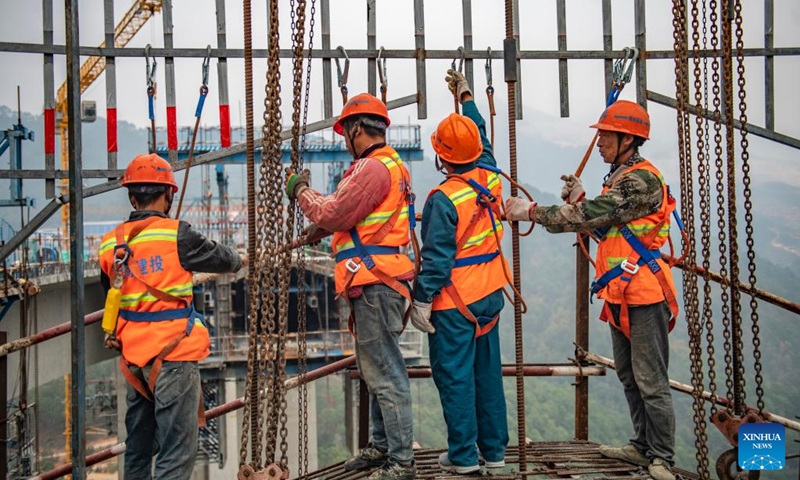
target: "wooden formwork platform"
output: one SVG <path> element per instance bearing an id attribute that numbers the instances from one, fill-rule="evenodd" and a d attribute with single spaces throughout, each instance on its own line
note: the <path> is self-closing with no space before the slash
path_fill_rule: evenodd
<path id="1" fill-rule="evenodd" d="M 438 467 L 438 457 L 445 449 L 422 449 L 414 451 L 417 468 L 417 479 L 444 480 L 463 480 L 467 478 L 483 478 L 487 480 L 514 480 L 554 478 L 591 479 L 616 479 L 625 480 L 650 478 L 647 469 L 621 461 L 604 457 L 598 451 L 599 444 L 579 441 L 566 442 L 535 442 L 527 445 L 527 470 L 524 474 L 519 471 L 517 447 L 509 447 L 506 457 L 506 468 L 489 470 L 482 467 L 481 472 L 473 475 L 455 475 L 444 472 Z M 356 480 L 368 477 L 371 471 L 351 472 L 344 471 L 342 462 L 308 474 L 308 480 Z M 673 469 L 675 474 L 684 479 L 698 479 L 698 475 L 679 469 Z"/>

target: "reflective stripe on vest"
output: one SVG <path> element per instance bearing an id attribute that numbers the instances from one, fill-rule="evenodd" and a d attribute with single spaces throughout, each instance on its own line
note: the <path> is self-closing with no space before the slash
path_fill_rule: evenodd
<path id="1" fill-rule="evenodd" d="M 498 215 L 494 217 L 494 229 L 488 208 L 495 212 L 502 200 L 502 187 L 498 174 L 479 168 L 475 168 L 457 177 L 449 178 L 430 193 L 439 191 L 446 195 L 456 209 L 458 216 L 458 223 L 456 229 L 456 242 L 464 236 L 476 211 L 479 215 L 472 232 L 460 250 L 456 252 L 455 264 L 451 274 L 452 284 L 465 305 L 469 305 L 504 287 L 507 282 L 503 268 L 508 268 L 505 258 L 498 254 L 498 239 L 502 239 L 503 228 Z M 457 304 L 447 290 L 443 289 L 439 295 L 434 297 L 432 309 L 436 311 L 457 308 Z M 464 183 L 473 179 L 478 185 L 487 187 L 496 201 L 487 208 L 477 203 L 478 195 L 474 187 Z M 497 229 L 497 238 L 493 231 Z"/>
<path id="2" fill-rule="evenodd" d="M 380 230 L 399 207 L 401 210 L 390 231 L 378 245 L 388 247 L 405 247 L 409 242 L 410 226 L 409 228 L 410 214 L 407 196 L 410 192 L 410 177 L 400 157 L 394 149 L 385 145 L 371 153 L 369 158 L 358 160 L 361 162 L 378 160 L 386 167 L 390 174 L 391 187 L 387 196 L 375 209 L 354 227 L 364 245 L 371 245 L 370 238 Z M 371 255 L 372 259 L 380 270 L 389 277 L 397 277 L 413 271 L 413 264 L 407 255 L 400 253 Z M 354 244 L 350 231 L 334 232 L 332 243 L 334 254 L 354 248 Z M 346 264 L 354 258 L 341 256 L 342 261 L 338 261 L 335 270 L 336 292 L 342 293 L 349 274 Z M 381 283 L 367 268 L 359 268 L 350 285 L 354 286 Z"/>
<path id="3" fill-rule="evenodd" d="M 651 238 L 652 240 L 646 247 L 650 250 L 656 250 L 665 244 L 669 237 L 670 216 L 675 207 L 675 202 L 669 194 L 661 173 L 649 161 L 642 161 L 629 169 L 623 176 L 635 170 L 645 170 L 657 176 L 662 184 L 663 198 L 661 206 L 658 211 L 627 223 L 627 227 L 639 239 Z M 599 297 L 615 304 L 621 304 L 623 300 L 623 290 L 628 305 L 649 305 L 666 300 L 661 284 L 646 265 L 635 274 L 628 276 L 629 284 L 623 288 L 621 278 L 615 278 L 597 293 Z M 620 232 L 621 226 L 609 228 L 598 246 L 596 268 L 596 279 L 602 278 L 605 273 L 620 265 L 634 254 L 634 249 Z M 675 291 L 674 284 L 670 270 L 660 258 L 655 261 L 664 272 L 673 295 Z M 657 225 L 662 225 L 657 234 L 653 235 L 653 230 Z M 610 188 L 605 186 L 603 193 Z"/>
<path id="4" fill-rule="evenodd" d="M 207 329 L 195 315 L 186 313 L 192 304 L 192 274 L 181 267 L 177 246 L 178 220 L 159 218 L 143 230 L 126 244 L 132 253 L 127 266 L 136 276 L 129 274 L 125 277 L 122 287 L 121 313 L 117 323 L 117 337 L 122 345 L 122 353 L 128 363 L 144 366 L 155 357 L 172 341 L 189 333 L 165 358 L 171 361 L 198 361 L 208 356 L 210 343 Z M 111 278 L 114 266 L 114 248 L 117 244 L 115 230 L 105 235 L 101 244 L 100 262 L 102 271 Z M 176 297 L 176 301 L 161 300 L 149 293 L 144 283 L 138 277 L 156 289 Z M 125 242 L 134 227 L 143 220 L 123 223 Z"/>

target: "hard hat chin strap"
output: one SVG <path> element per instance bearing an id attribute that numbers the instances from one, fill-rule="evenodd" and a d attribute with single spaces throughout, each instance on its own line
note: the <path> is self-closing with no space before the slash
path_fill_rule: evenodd
<path id="1" fill-rule="evenodd" d="M 621 156 L 625 155 L 629 151 L 633 149 L 633 140 L 630 144 L 624 151 L 620 151 L 620 147 L 621 143 L 626 134 L 622 132 L 617 132 L 617 154 L 614 159 L 612 166 L 617 166 Z"/>

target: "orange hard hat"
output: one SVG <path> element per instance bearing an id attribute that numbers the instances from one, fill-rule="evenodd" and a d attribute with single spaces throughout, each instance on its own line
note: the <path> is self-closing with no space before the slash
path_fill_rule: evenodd
<path id="1" fill-rule="evenodd" d="M 647 139 L 649 139 L 650 125 L 650 120 L 648 112 L 637 103 L 625 100 L 619 100 L 607 107 L 597 122 L 589 127 L 601 130 L 619 132 L 629 134 Z"/>
<path id="2" fill-rule="evenodd" d="M 482 154 L 483 146 L 478 128 L 474 121 L 463 115 L 452 113 L 440 122 L 437 128 L 431 135 L 431 141 L 434 151 L 443 160 L 455 164 L 466 164 L 474 161 Z"/>
<path id="3" fill-rule="evenodd" d="M 352 116 L 368 114 L 380 117 L 385 123 L 384 129 L 388 127 L 391 123 L 388 114 L 387 106 L 380 100 L 374 96 L 368 93 L 362 93 L 353 97 L 345 104 L 339 117 L 333 127 L 334 131 L 339 135 L 343 135 L 343 129 L 342 122 L 347 118 Z M 380 126 L 370 124 L 370 126 Z"/>
<path id="4" fill-rule="evenodd" d="M 162 184 L 172 186 L 173 192 L 177 192 L 178 188 L 171 165 L 164 159 L 155 154 L 142 154 L 135 157 L 127 167 L 122 180 L 122 185 L 125 186 L 137 184 Z"/>

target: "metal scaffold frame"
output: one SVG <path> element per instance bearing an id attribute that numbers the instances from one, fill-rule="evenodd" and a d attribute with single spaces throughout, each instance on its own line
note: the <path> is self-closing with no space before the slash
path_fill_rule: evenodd
<path id="1" fill-rule="evenodd" d="M 227 60 L 245 57 L 245 49 L 229 49 L 226 42 L 224 0 L 216 0 L 217 48 L 177 48 L 173 47 L 172 0 L 164 0 L 161 11 L 164 31 L 163 47 L 137 48 L 116 46 L 113 25 L 113 0 L 104 0 L 105 43 L 100 46 L 78 45 L 78 0 L 68 0 L 66 12 L 66 45 L 56 45 L 53 39 L 53 0 L 43 0 L 43 43 L 0 42 L 0 52 L 42 55 L 46 128 L 54 128 L 53 110 L 55 106 L 53 60 L 55 55 L 67 55 L 66 90 L 69 170 L 56 169 L 54 157 L 54 132 L 45 132 L 45 169 L 0 170 L 0 179 L 45 179 L 47 197 L 53 199 L 11 239 L 0 248 L 0 260 L 5 259 L 48 219 L 66 205 L 70 208 L 71 232 L 70 253 L 72 306 L 71 310 L 72 358 L 72 432 L 84 431 L 85 324 L 99 320 L 98 312 L 84 316 L 84 275 L 82 247 L 83 199 L 119 188 L 122 171 L 117 167 L 116 144 L 108 146 L 108 165 L 106 169 L 83 170 L 81 160 L 81 70 L 78 60 L 81 56 L 90 56 L 86 63 L 103 61 L 107 66 L 106 88 L 109 109 L 116 119 L 115 58 L 164 58 L 166 74 L 166 97 L 168 128 L 174 128 L 175 108 L 175 58 L 211 58 L 217 61 L 222 149 L 192 158 L 193 166 L 211 163 L 245 151 L 246 144 L 231 144 L 223 130 L 229 129 Z M 602 0 L 602 50 L 570 50 L 567 41 L 566 0 L 556 0 L 557 50 L 520 50 L 519 0 L 506 0 L 506 36 L 503 50 L 474 49 L 472 34 L 472 0 L 461 0 L 463 33 L 462 46 L 456 49 L 425 49 L 425 0 L 413 0 L 415 49 L 386 49 L 379 47 L 376 31 L 377 1 L 367 0 L 366 49 L 333 49 L 331 43 L 331 0 L 320 0 L 322 47 L 313 51 L 314 58 L 322 60 L 323 102 L 324 119 L 308 125 L 304 132 L 309 133 L 331 127 L 335 123 L 332 60 L 367 60 L 368 92 L 375 94 L 378 90 L 379 59 L 415 60 L 416 90 L 414 94 L 387 101 L 389 110 L 416 104 L 418 119 L 427 119 L 426 64 L 428 60 L 463 59 L 466 78 L 474 85 L 474 61 L 504 60 L 504 74 L 509 90 L 509 123 L 523 118 L 521 61 L 557 60 L 561 117 L 569 117 L 569 61 L 594 60 L 605 62 L 604 92 L 613 84 L 612 63 L 626 55 L 626 51 L 613 50 L 611 0 Z M 764 0 L 764 46 L 740 50 L 743 57 L 764 57 L 765 126 L 761 127 L 717 117 L 708 111 L 690 104 L 689 112 L 799 150 L 800 140 L 775 131 L 774 57 L 800 57 L 800 47 L 775 47 L 773 40 L 773 0 Z M 598 374 L 588 368 L 587 360 L 602 364 L 607 360 L 584 353 L 589 350 L 589 267 L 581 249 L 576 247 L 576 348 L 585 354 L 578 359 L 579 366 L 575 386 L 575 439 L 588 440 L 588 375 Z M 649 100 L 673 108 L 679 108 L 678 100 L 647 89 L 647 61 L 674 61 L 674 50 L 647 50 L 645 0 L 633 0 L 636 56 L 636 98 L 645 108 Z M 87 462 L 82 435 L 72 435 L 72 464 L 40 478 L 55 478 L 71 471 L 75 478 L 84 478 Z M 355 363 L 348 359 L 306 375 L 305 381 L 310 381 Z M 68 332 L 61 327 L 58 333 L 38 337 L 36 342 L 22 343 L 13 348 L 0 347 L 0 358 L 11 352 Z M 90 464 L 124 452 L 124 444 L 91 457 Z M 173 144 L 170 140 L 169 158 L 176 172 L 186 168 L 187 162 L 178 160 Z M 244 403 L 238 399 L 235 404 L 218 407 L 208 415 L 220 415 L 241 407 Z M 55 180 L 69 179 L 69 192 L 56 195 Z M 797 305 L 776 297 L 771 302 L 797 313 Z M 115 179 L 83 189 L 83 178 Z M 518 351 L 516 374 L 519 380 L 524 376 L 520 343 Z M 268 58 L 267 49 L 251 49 L 252 58 Z M 279 58 L 289 59 L 297 56 L 295 51 L 283 47 Z M 291 139 L 291 131 L 281 132 L 281 140 Z M 521 451 L 520 465 L 524 471 L 525 454 Z M 688 51 L 687 58 L 697 58 L 698 52 Z M 512 177 L 516 180 L 516 164 L 512 161 Z M 116 131 L 109 133 L 109 139 L 116 138 Z"/>

